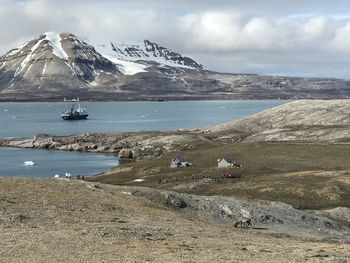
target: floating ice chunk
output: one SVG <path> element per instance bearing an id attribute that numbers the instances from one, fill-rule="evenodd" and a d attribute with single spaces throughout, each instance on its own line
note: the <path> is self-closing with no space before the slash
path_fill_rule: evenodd
<path id="1" fill-rule="evenodd" d="M 138 182 L 142 182 L 146 180 L 144 179 L 136 179 L 133 181 Z"/>
<path id="2" fill-rule="evenodd" d="M 24 165 L 29 166 L 31 166 L 35 164 L 33 161 L 24 161 Z"/>
<path id="3" fill-rule="evenodd" d="M 54 178 L 59 178 L 60 177 L 59 174 L 56 174 L 55 173 Z"/>
<path id="4" fill-rule="evenodd" d="M 8 109 L 5 109 L 2 111 L 7 112 L 8 112 Z"/>

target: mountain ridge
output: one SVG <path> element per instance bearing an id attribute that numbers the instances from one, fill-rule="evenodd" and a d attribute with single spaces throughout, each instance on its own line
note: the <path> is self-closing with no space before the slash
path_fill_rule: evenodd
<path id="1" fill-rule="evenodd" d="M 60 100 L 64 97 L 80 97 L 86 100 L 162 100 L 185 99 L 334 99 L 350 98 L 350 81 L 338 79 L 316 78 L 303 78 L 272 76 L 261 76 L 253 74 L 229 74 L 210 71 L 201 64 L 190 58 L 148 40 L 135 44 L 118 43 L 112 42 L 93 46 L 81 40 L 72 33 L 61 33 L 47 32 L 6 53 L 0 57 L 0 101 Z"/>

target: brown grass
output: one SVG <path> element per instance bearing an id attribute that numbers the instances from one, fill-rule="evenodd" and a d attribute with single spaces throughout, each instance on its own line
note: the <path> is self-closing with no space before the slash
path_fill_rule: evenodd
<path id="1" fill-rule="evenodd" d="M 227 179 L 217 182 L 211 181 L 199 194 L 236 196 L 255 199 L 262 199 L 286 202 L 300 208 L 326 208 L 340 206 L 350 206 L 346 200 L 350 200 L 350 158 L 350 145 L 342 144 L 296 144 L 274 143 L 235 143 L 215 144 L 201 141 L 192 143 L 191 150 L 178 149 L 177 152 L 165 155 L 158 159 L 137 161 L 123 165 L 105 174 L 90 178 L 90 180 L 112 184 L 127 185 L 136 185 L 159 188 L 172 189 L 180 184 L 193 183 L 191 176 L 196 174 L 199 178 L 206 176 L 217 179 L 224 171 L 217 169 L 217 159 L 226 154 L 244 166 L 240 169 L 234 168 L 228 169 L 242 175 L 241 179 Z M 182 155 L 189 161 L 194 163 L 195 167 L 173 169 L 169 168 L 170 160 L 174 155 Z M 145 178 L 144 182 L 136 183 L 134 179 Z M 199 193 L 189 187 L 185 192 Z M 168 178 L 168 183 L 158 183 L 163 179 Z"/>

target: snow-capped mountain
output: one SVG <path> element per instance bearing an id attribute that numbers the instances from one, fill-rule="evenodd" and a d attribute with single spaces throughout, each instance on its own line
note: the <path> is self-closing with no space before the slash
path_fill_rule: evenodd
<path id="1" fill-rule="evenodd" d="M 48 32 L 41 35 L 17 48 L 11 50 L 4 55 L 0 57 L 0 93 L 9 93 L 22 91 L 53 91 L 83 89 L 107 89 L 118 90 L 119 85 L 123 85 L 122 76 L 148 72 L 162 74 L 166 71 L 174 73 L 181 69 L 181 72 L 188 70 L 204 70 L 203 66 L 191 59 L 146 40 L 139 45 L 131 44 L 125 44 L 118 45 L 111 43 L 107 45 L 97 45 L 97 50 L 92 46 L 80 40 L 74 35 L 70 33 L 60 33 Z"/>
<path id="2" fill-rule="evenodd" d="M 144 40 L 143 42 L 137 43 L 117 43 L 111 42 L 107 44 L 99 44 L 95 45 L 96 49 L 106 58 L 121 66 L 124 70 L 125 74 L 131 75 L 136 73 L 159 69 L 163 71 L 167 68 L 174 71 L 176 69 L 185 69 L 201 71 L 206 69 L 204 66 L 198 63 L 189 57 L 183 56 L 179 53 L 170 50 L 148 40 Z"/>
<path id="3" fill-rule="evenodd" d="M 41 35 L 17 48 L 13 49 L 0 58 L 0 89 L 2 93 L 22 90 L 59 89 L 63 87 L 68 88 L 74 88 L 87 85 L 94 85 L 117 79 L 121 74 L 116 65 L 102 56 L 91 46 L 86 43 L 79 40 L 75 35 L 68 33 L 57 33 L 49 32 Z"/>
<path id="4" fill-rule="evenodd" d="M 295 78 L 267 76 L 259 76 L 252 74 L 223 74 L 206 70 L 204 66 L 191 59 L 148 40 L 135 44 L 109 42 L 93 46 L 82 41 L 72 33 L 58 33 L 48 32 L 39 36 L 17 48 L 11 50 L 0 57 L 0 101 L 17 100 L 59 100 L 65 97 L 79 97 L 83 99 L 98 100 L 181 99 L 215 98 L 222 99 L 234 98 L 245 99 L 266 98 L 271 99 L 280 98 L 350 98 L 350 82 L 344 80 Z"/>

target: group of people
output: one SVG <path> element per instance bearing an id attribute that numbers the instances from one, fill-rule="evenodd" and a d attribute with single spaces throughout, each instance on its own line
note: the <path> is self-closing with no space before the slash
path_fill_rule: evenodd
<path id="1" fill-rule="evenodd" d="M 191 180 L 206 179 L 210 179 L 209 176 L 204 175 L 204 176 L 197 175 L 193 175 L 189 174 L 191 175 L 185 175 L 184 177 L 172 176 L 174 177 L 160 178 L 159 180 L 159 184 L 171 182 L 171 181 L 176 182 L 181 180 L 182 179 L 186 181 L 189 178 L 191 178 Z"/>
<path id="2" fill-rule="evenodd" d="M 65 173 L 65 178 L 70 180 L 71 178 L 72 180 L 72 176 L 71 173 Z M 76 178 L 78 180 L 85 180 L 85 176 L 77 175 Z M 57 174 L 53 176 L 55 177 L 53 178 L 58 178 L 60 177 L 59 174 Z"/>

